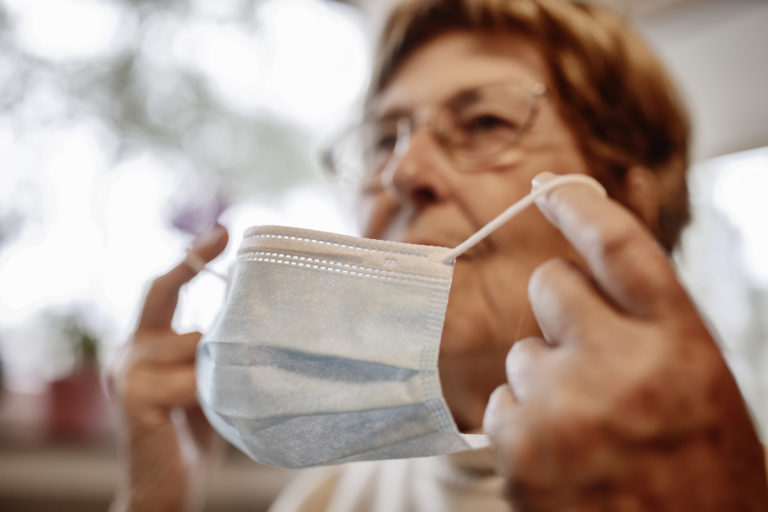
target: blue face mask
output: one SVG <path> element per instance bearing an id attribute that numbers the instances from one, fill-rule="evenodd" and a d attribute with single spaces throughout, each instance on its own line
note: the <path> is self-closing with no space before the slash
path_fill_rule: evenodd
<path id="1" fill-rule="evenodd" d="M 196 367 L 199 400 L 209 422 L 228 440 L 260 463 L 294 468 L 354 461 L 438 455 L 488 446 L 486 435 L 459 433 L 442 393 L 438 369 L 438 354 L 455 259 L 533 201 L 534 197 L 564 183 L 587 183 L 604 191 L 597 182 L 584 175 L 567 175 L 545 183 L 455 249 L 373 240 L 285 227 L 264 227 L 248 229 L 237 256 L 237 263 L 224 308 L 199 347 Z"/>

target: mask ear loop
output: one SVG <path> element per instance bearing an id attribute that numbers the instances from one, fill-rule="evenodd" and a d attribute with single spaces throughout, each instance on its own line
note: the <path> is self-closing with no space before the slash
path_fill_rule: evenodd
<path id="1" fill-rule="evenodd" d="M 509 207 L 503 212 L 466 240 L 447 253 L 436 253 L 443 263 L 450 264 L 463 254 L 488 236 L 516 215 L 533 204 L 536 198 L 558 187 L 568 184 L 583 184 L 591 187 L 600 193 L 603 197 L 607 197 L 607 192 L 599 182 L 590 176 L 582 174 L 570 174 L 556 177 L 542 184 L 518 201 Z"/>
<path id="2" fill-rule="evenodd" d="M 193 270 L 197 272 L 207 272 L 220 279 L 229 286 L 229 276 L 211 269 L 207 266 L 205 261 L 196 254 L 193 249 L 190 248 L 186 250 L 186 255 L 183 262 Z"/>

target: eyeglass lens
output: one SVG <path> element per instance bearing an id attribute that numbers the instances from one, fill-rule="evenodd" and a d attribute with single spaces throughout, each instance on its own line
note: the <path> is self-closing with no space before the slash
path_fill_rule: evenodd
<path id="1" fill-rule="evenodd" d="M 512 147 L 530 122 L 535 108 L 535 95 L 522 86 L 505 84 L 488 86 L 461 92 L 447 101 L 424 124 L 428 125 L 437 141 L 449 155 L 457 160 L 461 170 L 470 172 L 499 158 L 507 148 Z M 363 185 L 368 186 L 377 181 L 381 172 L 389 166 L 396 152 L 400 153 L 409 145 L 412 134 L 419 128 L 412 117 L 385 116 L 375 119 L 369 119 L 352 132 L 346 142 L 350 147 L 341 148 L 347 158 L 346 164 L 356 166 Z"/>

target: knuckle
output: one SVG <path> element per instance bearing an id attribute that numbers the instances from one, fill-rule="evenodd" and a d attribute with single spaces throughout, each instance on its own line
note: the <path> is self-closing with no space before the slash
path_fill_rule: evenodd
<path id="1" fill-rule="evenodd" d="M 638 245 L 637 242 L 645 239 L 643 230 L 638 224 L 617 219 L 609 219 L 592 227 L 587 233 L 587 239 L 590 247 L 594 247 L 604 258 L 611 258 L 632 251 Z"/>
<path id="2" fill-rule="evenodd" d="M 541 351 L 546 350 L 546 342 L 540 338 L 530 337 L 515 342 L 506 357 L 505 364 L 506 376 L 516 396 L 521 400 L 528 400 L 538 393 L 542 385 L 541 378 L 541 370 L 547 366 L 546 354 Z"/>
<path id="3" fill-rule="evenodd" d="M 520 358 L 525 354 L 528 349 L 528 346 L 531 341 L 531 338 L 525 338 L 515 342 L 510 349 L 507 354 L 507 359 L 506 357 L 507 364 Z"/>
<path id="4" fill-rule="evenodd" d="M 150 281 L 149 289 L 149 293 L 153 294 L 157 293 L 166 289 L 168 284 L 168 274 L 163 274 L 156 277 Z"/>
<path id="5" fill-rule="evenodd" d="M 121 383 L 120 389 L 118 393 L 118 397 L 125 409 L 130 411 L 141 408 L 147 401 L 144 382 L 134 374 L 133 376 L 127 376 Z"/>
<path id="6" fill-rule="evenodd" d="M 538 265 L 531 275 L 529 282 L 529 295 L 535 294 L 551 287 L 558 282 L 560 276 L 567 270 L 568 264 L 566 260 L 562 258 L 552 258 Z"/>
<path id="7" fill-rule="evenodd" d="M 620 273 L 624 291 L 629 297 L 644 292 L 653 291 L 670 296 L 675 296 L 677 280 L 666 256 L 644 227 L 638 223 L 622 219 L 611 219 L 593 227 L 588 236 L 588 245 L 594 253 L 593 260 L 601 262 L 608 268 L 613 268 Z"/>
<path id="8" fill-rule="evenodd" d="M 535 338 L 525 338 L 514 343 L 508 352 L 506 358 L 506 366 L 508 374 L 513 374 L 522 370 L 527 364 L 533 349 L 532 343 L 538 343 Z"/>
<path id="9" fill-rule="evenodd" d="M 543 262 L 537 267 L 532 275 L 532 278 L 540 281 L 546 281 L 558 273 L 562 264 L 562 260 L 559 258 L 552 258 Z"/>
<path id="10" fill-rule="evenodd" d="M 638 264 L 632 267 L 637 269 L 644 279 L 658 271 L 660 266 L 667 264 L 666 257 L 662 257 L 659 247 L 643 226 L 636 222 L 631 222 L 624 219 L 611 219 L 594 226 L 588 232 L 587 239 L 591 248 L 596 252 L 597 260 L 606 262 L 610 261 L 623 263 L 628 265 L 634 262 Z"/>

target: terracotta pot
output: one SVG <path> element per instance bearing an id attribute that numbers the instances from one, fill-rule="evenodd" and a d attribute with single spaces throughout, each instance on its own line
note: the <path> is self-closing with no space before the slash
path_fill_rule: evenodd
<path id="1" fill-rule="evenodd" d="M 76 441 L 93 441 L 104 440 L 109 437 L 109 414 L 107 398 L 101 384 L 101 379 L 98 367 L 94 365 L 84 365 L 68 376 L 51 382 L 49 389 L 49 412 L 48 423 L 50 436 L 57 439 Z"/>

